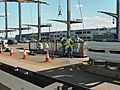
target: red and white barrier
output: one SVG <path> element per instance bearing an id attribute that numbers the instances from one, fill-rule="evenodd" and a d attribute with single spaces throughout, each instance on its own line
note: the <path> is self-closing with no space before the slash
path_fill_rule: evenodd
<path id="1" fill-rule="evenodd" d="M 24 59 L 26 59 L 27 58 L 26 49 L 24 49 L 23 58 Z"/>
<path id="2" fill-rule="evenodd" d="M 2 46 L 0 49 L 0 54 L 2 54 L 3 53 Z"/>
<path id="3" fill-rule="evenodd" d="M 14 56 L 13 48 L 11 48 L 10 51 L 10 56 Z"/>
<path id="4" fill-rule="evenodd" d="M 49 62 L 50 60 L 48 50 L 45 51 L 46 55 L 46 59 L 45 62 Z"/>

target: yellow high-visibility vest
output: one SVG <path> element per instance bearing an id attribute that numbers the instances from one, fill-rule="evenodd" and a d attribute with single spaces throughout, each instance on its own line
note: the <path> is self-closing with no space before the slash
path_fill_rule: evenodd
<path id="1" fill-rule="evenodd" d="M 66 48 L 72 47 L 71 46 L 72 41 L 69 37 L 66 42 Z"/>
<path id="2" fill-rule="evenodd" d="M 48 49 L 49 47 L 49 46 L 46 42 L 45 44 L 45 49 Z"/>

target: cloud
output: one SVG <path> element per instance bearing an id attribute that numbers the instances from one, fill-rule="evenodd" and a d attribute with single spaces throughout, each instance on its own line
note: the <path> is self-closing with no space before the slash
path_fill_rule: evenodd
<path id="1" fill-rule="evenodd" d="M 84 17 L 84 19 L 88 20 L 92 20 L 101 22 L 105 22 L 106 24 L 106 22 L 111 23 L 111 20 L 107 18 L 98 16 L 93 16 L 91 17 Z"/>
<path id="2" fill-rule="evenodd" d="M 77 9 L 80 9 L 78 8 L 83 7 L 83 5 L 75 4 L 74 3 L 74 7 Z"/>

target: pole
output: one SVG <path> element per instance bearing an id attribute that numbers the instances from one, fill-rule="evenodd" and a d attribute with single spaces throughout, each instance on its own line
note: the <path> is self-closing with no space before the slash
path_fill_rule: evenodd
<path id="1" fill-rule="evenodd" d="M 71 18 L 70 11 L 70 0 L 67 0 L 67 36 L 70 36 L 70 30 L 71 28 L 70 23 L 70 18 L 71 20 L 70 16 Z"/>
<path id="2" fill-rule="evenodd" d="M 7 13 L 7 2 L 5 2 L 5 22 L 6 34 L 5 39 L 8 39 L 8 26 Z"/>
<path id="3" fill-rule="evenodd" d="M 20 42 L 22 37 L 21 36 L 21 2 L 18 2 L 18 6 L 19 16 L 19 42 Z"/>
<path id="4" fill-rule="evenodd" d="M 50 42 L 50 25 L 49 27 L 49 44 Z"/>
<path id="5" fill-rule="evenodd" d="M 117 24 L 116 28 L 117 26 L 116 32 L 118 37 L 118 41 L 120 41 L 120 0 L 117 0 L 117 16 L 118 14 L 117 22 L 116 26 Z"/>
<path id="6" fill-rule="evenodd" d="M 38 33 L 37 44 L 41 39 L 41 23 L 40 10 L 40 0 L 38 0 Z"/>

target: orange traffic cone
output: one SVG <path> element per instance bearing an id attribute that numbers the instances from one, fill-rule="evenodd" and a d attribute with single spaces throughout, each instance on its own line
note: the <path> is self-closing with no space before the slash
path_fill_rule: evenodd
<path id="1" fill-rule="evenodd" d="M 26 59 L 26 50 L 24 49 L 23 59 Z"/>
<path id="2" fill-rule="evenodd" d="M 2 48 L 1 46 L 0 53 L 1 55 L 3 52 Z"/>
<path id="3" fill-rule="evenodd" d="M 49 62 L 50 60 L 48 50 L 45 51 L 46 55 L 46 59 L 45 62 Z"/>
<path id="4" fill-rule="evenodd" d="M 11 48 L 10 52 L 10 56 L 13 56 L 14 55 L 13 48 Z"/>

